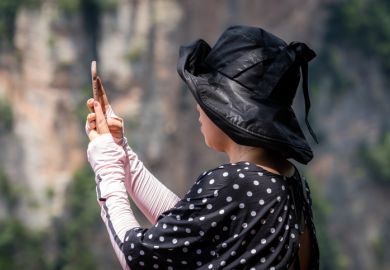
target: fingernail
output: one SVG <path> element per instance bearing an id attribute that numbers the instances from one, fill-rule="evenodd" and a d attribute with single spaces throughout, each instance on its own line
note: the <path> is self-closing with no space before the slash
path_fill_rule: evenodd
<path id="1" fill-rule="evenodd" d="M 98 102 L 96 101 L 94 101 L 94 106 L 97 107 L 98 106 Z"/>

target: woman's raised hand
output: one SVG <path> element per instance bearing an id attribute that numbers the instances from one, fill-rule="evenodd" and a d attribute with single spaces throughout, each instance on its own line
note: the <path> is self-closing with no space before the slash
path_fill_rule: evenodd
<path id="1" fill-rule="evenodd" d="M 95 112 L 88 115 L 87 119 L 89 126 L 88 132 L 88 136 L 90 140 L 91 141 L 104 134 L 106 134 L 110 133 L 108 125 L 107 120 L 104 114 L 101 106 L 99 102 L 97 101 L 93 101 L 94 110 Z"/>
<path id="2" fill-rule="evenodd" d="M 97 137 L 105 133 L 111 133 L 111 134 L 116 142 L 119 143 L 123 137 L 124 130 L 123 119 L 119 117 L 113 112 L 112 108 L 109 103 L 108 99 L 103 86 L 99 77 L 98 76 L 99 99 L 96 104 L 92 98 L 87 101 L 87 106 L 90 112 L 87 117 L 86 126 L 86 132 L 90 140 L 91 141 Z"/>

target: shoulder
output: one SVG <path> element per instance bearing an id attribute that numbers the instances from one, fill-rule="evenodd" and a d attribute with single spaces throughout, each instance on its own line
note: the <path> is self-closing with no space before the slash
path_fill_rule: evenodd
<path id="1" fill-rule="evenodd" d="M 207 170 L 203 172 L 198 176 L 196 180 L 192 186 L 188 191 L 184 199 L 189 199 L 193 200 L 196 198 L 200 198 L 210 196 L 215 196 L 219 192 L 224 189 L 227 185 L 233 181 L 238 177 L 238 174 L 234 163 L 225 163 L 213 168 Z"/>
<path id="2" fill-rule="evenodd" d="M 237 176 L 237 164 L 233 163 L 226 163 L 205 171 L 199 175 L 196 182 L 198 183 L 198 182 L 213 178 L 229 179 L 230 178 Z"/>
<path id="3" fill-rule="evenodd" d="M 265 170 L 261 167 L 253 163 L 242 161 L 235 163 L 226 163 L 214 168 L 205 171 L 199 175 L 195 183 L 196 184 L 200 184 L 205 181 L 213 179 L 228 180 L 230 181 L 239 180 L 255 179 L 259 180 L 279 178 L 283 178 L 282 177 L 269 172 Z"/>
<path id="4" fill-rule="evenodd" d="M 253 163 L 242 161 L 235 163 L 226 163 L 205 171 L 201 173 L 186 195 L 186 197 L 199 198 L 202 196 L 209 196 L 216 193 L 247 192 L 250 194 L 254 190 L 258 195 L 265 194 L 267 197 L 272 196 L 279 196 L 279 193 L 286 193 L 286 182 L 282 176 L 274 174 Z"/>

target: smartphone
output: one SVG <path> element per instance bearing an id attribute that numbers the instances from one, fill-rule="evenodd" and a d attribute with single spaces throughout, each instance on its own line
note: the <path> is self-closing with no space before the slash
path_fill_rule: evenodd
<path id="1" fill-rule="evenodd" d="M 92 61 L 91 66 L 91 70 L 92 84 L 93 96 L 94 100 L 99 101 L 98 85 L 97 78 L 97 72 L 96 61 Z"/>
<path id="2" fill-rule="evenodd" d="M 93 99 L 98 101 L 102 107 L 103 113 L 106 114 L 106 109 L 105 98 L 106 100 L 105 94 L 106 96 L 104 89 L 102 85 L 101 79 L 97 75 L 97 66 L 96 61 L 92 61 L 91 66 L 92 87 L 93 93 Z"/>

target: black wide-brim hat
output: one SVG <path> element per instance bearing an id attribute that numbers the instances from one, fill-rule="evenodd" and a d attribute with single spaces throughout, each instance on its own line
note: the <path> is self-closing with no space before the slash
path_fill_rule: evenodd
<path id="1" fill-rule="evenodd" d="M 177 69 L 179 74 L 191 91 L 197 102 L 213 122 L 238 144 L 268 148 L 279 152 L 286 158 L 291 158 L 306 165 L 313 157 L 312 150 L 307 142 L 291 107 L 300 79 L 300 67 L 302 72 L 306 114 L 306 123 L 313 138 L 317 140 L 307 120 L 310 103 L 308 94 L 307 77 L 308 62 L 315 57 L 315 53 L 303 43 L 293 42 L 288 45 L 281 39 L 270 33 L 260 28 L 245 26 L 233 26 L 225 30 L 212 49 L 204 40 L 200 39 L 187 46 L 181 46 Z"/>

